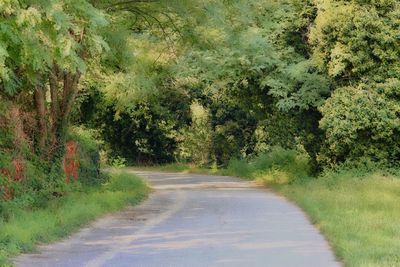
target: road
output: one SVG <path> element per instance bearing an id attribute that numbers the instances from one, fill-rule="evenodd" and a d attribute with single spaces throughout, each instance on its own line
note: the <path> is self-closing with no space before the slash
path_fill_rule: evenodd
<path id="1" fill-rule="evenodd" d="M 15 266 L 65 267 L 92 266 L 132 266 L 155 267 L 164 266 L 168 267 L 227 266 L 250 267 L 254 266 L 289 267 L 322 267 L 339 266 L 327 242 L 299 208 L 268 190 L 258 187 L 253 183 L 230 177 L 149 172 L 135 172 L 148 179 L 155 190 L 148 199 L 138 206 L 128 208 L 123 211 L 105 216 L 63 241 L 53 244 L 39 247 L 38 253 L 19 256 L 15 260 Z"/>

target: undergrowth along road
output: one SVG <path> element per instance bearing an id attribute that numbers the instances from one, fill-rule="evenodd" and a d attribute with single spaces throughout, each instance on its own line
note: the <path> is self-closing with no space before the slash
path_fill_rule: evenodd
<path id="1" fill-rule="evenodd" d="M 69 192 L 66 196 L 53 200 L 45 207 L 32 210 L 16 210 L 7 221 L 0 221 L 0 266 L 11 266 L 10 257 L 35 250 L 37 244 L 53 242 L 68 235 L 103 214 L 118 210 L 128 205 L 134 205 L 146 198 L 150 190 L 144 181 L 132 174 L 113 172 L 111 175 L 110 181 L 103 185 L 85 189 L 81 191 Z"/>

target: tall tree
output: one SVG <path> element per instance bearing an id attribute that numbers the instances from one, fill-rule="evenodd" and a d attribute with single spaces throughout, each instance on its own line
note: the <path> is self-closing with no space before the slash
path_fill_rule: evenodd
<path id="1" fill-rule="evenodd" d="M 28 1 L 8 1 L 0 3 L 1 21 L 2 26 L 0 30 L 1 70 L 1 92 L 3 96 L 16 100 L 18 95 L 32 93 L 35 97 L 31 106 L 35 106 L 38 127 L 36 133 L 37 149 L 46 159 L 54 156 L 56 148 L 60 146 L 66 130 L 72 108 L 78 89 L 80 80 L 87 70 L 95 65 L 96 57 L 108 47 L 99 33 L 99 29 L 107 24 L 104 14 L 95 8 L 85 0 L 53 1 Z M 46 98 L 49 93 L 50 99 Z"/>

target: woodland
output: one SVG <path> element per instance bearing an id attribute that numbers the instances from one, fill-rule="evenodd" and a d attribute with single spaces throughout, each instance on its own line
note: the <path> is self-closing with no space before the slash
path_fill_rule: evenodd
<path id="1" fill-rule="evenodd" d="M 393 0 L 100 0 L 0 0 L 0 223 L 13 219 L 15 210 L 41 208 L 72 191 L 81 191 L 106 183 L 110 178 L 99 170 L 101 166 L 183 164 L 211 169 L 227 169 L 239 176 L 246 176 L 251 168 L 292 168 L 292 173 L 282 181 L 275 176 L 268 182 L 291 183 L 297 179 L 316 179 L 326 173 L 345 169 L 360 170 L 384 170 L 397 174 L 400 156 L 400 1 Z M 72 140 L 77 143 L 76 160 L 79 164 L 79 183 L 66 183 L 65 170 L 66 144 Z"/>

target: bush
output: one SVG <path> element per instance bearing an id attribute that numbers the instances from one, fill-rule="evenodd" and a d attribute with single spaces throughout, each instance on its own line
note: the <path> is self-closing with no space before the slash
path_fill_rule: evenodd
<path id="1" fill-rule="evenodd" d="M 8 211 L 13 210 L 13 216 L 7 221 L 2 221 L 0 216 L 0 266 L 9 266 L 9 259 L 19 253 L 32 251 L 37 243 L 44 243 L 51 242 L 70 233 L 80 227 L 102 214 L 120 209 L 126 205 L 136 204 L 148 195 L 149 189 L 143 181 L 138 177 L 126 174 L 110 173 L 111 178 L 110 182 L 101 186 L 93 187 L 85 192 L 70 192 L 64 197 L 49 201 L 47 207 L 23 210 L 19 208 L 17 201 L 5 202 L 0 202 L 0 211 L 5 207 Z"/>
<path id="2" fill-rule="evenodd" d="M 320 109 L 323 115 L 320 125 L 322 129 L 326 131 L 325 148 L 319 156 L 319 160 L 327 165 L 334 165 L 345 162 L 353 161 L 368 160 L 377 162 L 396 163 L 400 157 L 400 119 L 399 115 L 400 107 L 398 100 L 398 90 L 400 83 L 397 79 L 383 84 L 369 85 L 363 84 L 357 87 L 344 87 L 336 90 L 333 94 Z"/>
<path id="3" fill-rule="evenodd" d="M 271 152 L 262 154 L 256 157 L 251 163 L 253 171 L 253 175 L 255 179 L 259 179 L 266 183 L 287 184 L 299 179 L 304 179 L 309 177 L 311 170 L 308 159 L 304 154 L 301 154 L 294 150 L 287 150 L 277 147 L 272 150 Z"/>
<path id="4" fill-rule="evenodd" d="M 226 170 L 224 170 L 223 174 L 245 178 L 249 178 L 250 180 L 252 172 L 251 171 L 251 167 L 248 162 L 244 159 L 231 159 L 229 163 Z"/>
<path id="5" fill-rule="evenodd" d="M 179 160 L 191 162 L 197 165 L 201 166 L 205 166 L 211 162 L 212 133 L 209 111 L 197 102 L 194 102 L 191 106 L 192 124 L 181 132 L 181 142 L 179 145 L 177 153 L 177 157 Z"/>
<path id="6" fill-rule="evenodd" d="M 100 174 L 99 153 L 99 143 L 96 141 L 94 132 L 83 128 L 73 127 L 70 132 L 68 138 L 77 141 L 78 145 L 79 171 L 79 183 L 70 185 L 66 185 L 65 178 L 62 166 L 62 159 L 60 158 L 50 162 L 44 161 L 28 149 L 23 150 L 21 156 L 24 167 L 24 179 L 18 182 L 12 182 L 9 178 L 4 175 L 0 175 L 0 220 L 7 221 L 20 211 L 25 209 L 42 208 L 47 206 L 50 201 L 60 197 L 73 191 L 82 190 L 88 185 L 98 185 L 107 181 L 107 175 Z M 13 161 L 12 150 L 3 149 L 5 150 L 0 152 L 0 169 L 4 168 L 12 170 L 11 162 Z M 4 201 L 3 198 L 6 192 L 5 186 L 11 190 L 13 195 L 13 199 L 9 201 Z"/>
<path id="7" fill-rule="evenodd" d="M 270 169 L 274 167 L 279 167 L 286 166 L 290 164 L 294 164 L 296 161 L 297 156 L 298 156 L 296 151 L 292 150 L 286 150 L 282 148 L 278 147 L 276 147 L 269 152 L 263 153 L 253 159 L 253 161 L 251 162 L 253 169 L 258 170 L 266 170 Z"/>
<path id="8" fill-rule="evenodd" d="M 79 172 L 79 180 L 82 184 L 89 185 L 93 185 L 100 184 L 106 181 L 107 176 L 100 173 L 100 155 L 99 151 L 101 143 L 98 139 L 97 134 L 94 130 L 90 130 L 83 127 L 73 127 L 70 132 L 69 139 L 76 141 L 78 144 Z"/>
<path id="9" fill-rule="evenodd" d="M 270 152 L 266 152 L 254 157 L 248 161 L 244 159 L 237 159 L 231 160 L 224 174 L 238 176 L 246 178 L 260 180 L 266 183 L 283 184 L 287 184 L 299 179 L 305 179 L 310 177 L 311 169 L 309 163 L 308 157 L 294 150 L 286 150 L 279 147 L 275 147 Z"/>
<path id="10" fill-rule="evenodd" d="M 3 196 L 0 191 L 0 220 L 8 220 L 17 210 L 28 209 L 39 207 L 45 207 L 49 200 L 56 198 L 55 192 L 66 192 L 66 186 L 63 181 L 60 169 L 54 168 L 51 170 L 47 170 L 46 164 L 37 163 L 35 159 L 30 160 L 24 160 L 24 165 L 25 179 L 18 182 L 10 182 L 9 178 L 4 176 L 0 178 L 0 185 L 6 186 L 12 191 L 13 199 L 8 201 L 3 201 Z"/>

